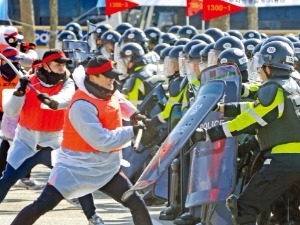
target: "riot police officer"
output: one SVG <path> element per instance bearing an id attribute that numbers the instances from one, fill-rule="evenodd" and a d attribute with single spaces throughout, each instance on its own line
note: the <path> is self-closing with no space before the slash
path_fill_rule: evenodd
<path id="1" fill-rule="evenodd" d="M 227 205 L 231 212 L 236 223 L 240 224 L 255 225 L 258 213 L 266 211 L 272 203 L 286 191 L 294 185 L 299 189 L 300 185 L 300 169 L 299 165 L 300 155 L 300 135 L 299 130 L 300 122 L 298 118 L 300 94 L 300 89 L 296 82 L 291 78 L 291 74 L 294 70 L 294 50 L 287 44 L 280 41 L 272 41 L 262 46 L 261 50 L 254 57 L 256 64 L 256 68 L 260 68 L 261 77 L 264 83 L 258 91 L 258 99 L 253 103 L 248 103 L 229 105 L 219 105 L 218 109 L 223 112 L 225 116 L 238 116 L 232 120 L 208 129 L 202 129 L 198 128 L 192 138 L 194 142 L 207 140 L 214 141 L 255 130 L 257 131 L 257 136 L 261 150 L 266 151 L 265 156 L 266 159 L 262 168 L 259 172 L 254 174 L 247 186 L 239 197 L 231 196 L 227 199 Z M 248 110 L 244 111 L 242 106 L 248 105 Z"/>
<path id="2" fill-rule="evenodd" d="M 143 49 L 139 44 L 135 43 L 127 43 L 121 48 L 120 55 L 120 59 L 118 63 L 118 66 L 124 74 L 127 74 L 125 79 L 123 81 L 122 92 L 127 99 L 134 105 L 137 107 L 139 106 L 147 94 L 151 91 L 152 87 L 152 82 L 148 82 L 150 77 L 156 74 L 157 66 L 149 62 Z"/>

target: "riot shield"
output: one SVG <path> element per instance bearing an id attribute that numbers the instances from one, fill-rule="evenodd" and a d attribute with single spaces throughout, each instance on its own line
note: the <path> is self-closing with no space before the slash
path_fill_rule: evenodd
<path id="1" fill-rule="evenodd" d="M 145 169 L 139 179 L 133 187 L 123 194 L 123 199 L 125 200 L 132 195 L 133 191 L 141 190 L 145 191 L 150 189 L 151 187 L 169 167 L 174 158 L 175 158 L 183 147 L 191 137 L 195 130 L 211 110 L 220 100 L 223 97 L 226 84 L 225 81 L 219 80 L 215 80 L 213 81 L 209 81 L 201 86 L 194 103 L 187 111 L 182 118 L 170 133 L 162 144 L 159 149 Z"/>
<path id="2" fill-rule="evenodd" d="M 232 193 L 235 185 L 236 159 L 237 142 L 238 142 L 236 137 L 232 137 L 214 142 L 200 142 L 192 151 L 192 158 L 190 171 L 188 195 L 186 201 L 186 207 L 198 206 L 207 203 L 225 201 L 228 196 Z M 201 76 L 202 82 L 212 79 L 222 79 L 226 81 L 225 95 L 223 100 L 225 103 L 230 102 L 235 102 L 240 101 L 240 95 L 241 79 L 239 75 L 239 70 L 233 65 L 229 65 L 223 66 L 217 65 L 208 68 L 202 71 Z M 203 122 L 199 127 L 208 128 L 220 124 L 231 118 L 225 118 L 221 112 L 210 112 Z"/>

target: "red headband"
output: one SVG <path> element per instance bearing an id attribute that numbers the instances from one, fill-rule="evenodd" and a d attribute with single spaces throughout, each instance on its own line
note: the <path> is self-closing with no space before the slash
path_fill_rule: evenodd
<path id="1" fill-rule="evenodd" d="M 42 61 L 42 63 L 46 63 L 57 60 L 62 58 L 66 58 L 65 54 L 62 52 L 57 52 L 50 54 L 51 55 L 45 57 Z"/>
<path id="2" fill-rule="evenodd" d="M 113 65 L 112 65 L 111 61 L 109 61 L 105 63 L 100 66 L 96 67 L 87 67 L 86 69 L 86 73 L 90 75 L 100 74 L 108 71 L 112 69 L 113 69 Z"/>
<path id="3" fill-rule="evenodd" d="M 13 36 L 17 36 L 18 34 L 18 32 L 13 32 L 15 33 L 8 34 L 4 34 L 4 36 L 9 36 L 7 37 Z"/>

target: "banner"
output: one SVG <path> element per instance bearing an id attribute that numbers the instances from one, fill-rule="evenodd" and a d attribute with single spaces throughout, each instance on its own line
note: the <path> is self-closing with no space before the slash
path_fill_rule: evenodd
<path id="1" fill-rule="evenodd" d="M 7 0 L 0 0 L 0 20 L 9 20 L 8 15 L 8 4 Z"/>
<path id="2" fill-rule="evenodd" d="M 173 7 L 174 6 L 181 6 L 186 7 L 187 1 L 188 0 L 136 0 L 136 3 L 140 5 L 141 6 L 169 6 Z"/>
<path id="3" fill-rule="evenodd" d="M 119 12 L 132 8 L 137 7 L 138 5 L 136 2 L 136 0 L 106 0 L 105 4 L 106 2 L 105 14 L 108 16 L 113 14 Z"/>
<path id="4" fill-rule="evenodd" d="M 225 15 L 230 14 L 241 11 L 245 9 L 244 7 L 239 6 L 229 3 L 219 0 L 205 0 L 203 1 L 202 20 L 204 20 L 205 21 L 220 17 Z"/>
<path id="5" fill-rule="evenodd" d="M 300 5 L 300 0 L 222 0 L 222 1 L 239 6 L 244 7 L 268 7 L 285 6 L 293 6 Z"/>
<path id="6" fill-rule="evenodd" d="M 187 0 L 186 7 L 186 16 L 192 16 L 202 11 L 203 5 L 203 0 Z"/>

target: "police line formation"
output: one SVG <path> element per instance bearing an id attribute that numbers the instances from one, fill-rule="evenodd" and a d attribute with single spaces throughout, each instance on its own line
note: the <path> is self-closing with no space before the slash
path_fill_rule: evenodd
<path id="1" fill-rule="evenodd" d="M 58 36 L 55 49 L 47 50 L 40 60 L 35 51 L 35 44 L 26 42 L 14 26 L 6 26 L 4 33 L 5 43 L 1 45 L 1 89 L 2 141 L 0 149 L 1 157 L 0 200 L 4 199 L 10 188 L 14 185 L 32 189 L 43 189 L 39 199 L 21 210 L 11 224 L 32 224 L 42 215 L 53 208 L 64 199 L 81 205 L 89 224 L 105 225 L 93 202 L 92 192 L 99 189 L 130 209 L 134 225 L 153 224 L 146 206 L 166 204 L 166 208 L 160 212 L 159 220 L 171 220 L 175 224 L 193 225 L 266 224 L 300 224 L 299 209 L 300 161 L 300 89 L 298 85 L 300 80 L 300 33 L 271 36 L 252 30 L 242 33 L 236 30 L 223 31 L 217 28 L 209 28 L 201 33 L 193 26 L 173 26 L 164 32 L 155 27 L 150 27 L 143 30 L 124 22 L 114 28 L 108 24 L 89 24 L 88 34 L 83 37 L 80 25 L 72 21 Z M 46 186 L 40 184 L 30 176 L 30 170 L 38 164 L 43 164 L 52 169 Z M 136 138 L 141 133 L 141 139 Z"/>

